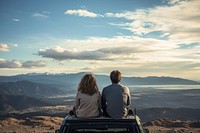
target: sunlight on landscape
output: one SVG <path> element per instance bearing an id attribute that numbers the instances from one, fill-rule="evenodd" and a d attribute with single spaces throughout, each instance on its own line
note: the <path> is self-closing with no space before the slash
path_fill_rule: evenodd
<path id="1" fill-rule="evenodd" d="M 75 104 L 75 99 L 78 85 L 82 76 L 86 73 L 93 73 L 97 79 L 97 83 L 100 93 L 102 93 L 103 88 L 111 84 L 109 75 L 112 70 L 120 70 L 122 73 L 122 79 L 121 84 L 128 86 L 131 92 L 131 105 L 132 109 L 137 109 L 137 114 L 141 119 L 144 125 L 150 132 L 155 133 L 161 132 L 166 133 L 200 133 L 200 127 L 200 35 L 200 0 L 101 0 L 97 1 L 87 0 L 62 0 L 58 1 L 50 0 L 46 1 L 36 0 L 1 0 L 0 3 L 0 75 L 0 132 L 53 132 L 60 127 L 61 123 Z"/>

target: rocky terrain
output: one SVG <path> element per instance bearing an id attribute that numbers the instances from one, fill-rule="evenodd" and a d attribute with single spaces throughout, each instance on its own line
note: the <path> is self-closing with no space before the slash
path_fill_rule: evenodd
<path id="1" fill-rule="evenodd" d="M 10 118 L 5 118 L 0 120 L 0 132 L 3 133 L 45 133 L 43 132 L 49 133 L 53 132 L 60 127 L 60 123 L 62 122 L 63 118 L 59 117 L 41 116 L 35 116 L 31 117 L 27 117 L 22 119 Z"/>
<path id="2" fill-rule="evenodd" d="M 160 120 L 155 120 L 144 123 L 144 127 L 148 129 L 152 133 L 162 133 L 160 132 L 165 133 L 200 133 L 200 121 L 182 121 L 174 119 L 158 119 Z"/>
<path id="3" fill-rule="evenodd" d="M 63 121 L 63 117 L 42 116 L 31 116 L 33 117 L 19 118 L 6 118 L 0 119 L 0 132 L 3 133 L 50 133 L 54 133 L 56 129 L 58 129 L 59 128 L 62 121 Z M 150 133 L 200 133 L 200 121 L 182 121 L 174 119 L 157 119 L 159 120 L 155 120 L 143 123 L 144 127 L 145 128 L 149 129 Z"/>
<path id="4" fill-rule="evenodd" d="M 0 76 L 0 133 L 49 133 L 53 132 L 60 127 L 61 122 L 74 105 L 77 84 L 84 73 L 80 73 L 76 74 L 30 74 L 11 76 Z M 129 87 L 132 95 L 131 108 L 137 108 L 137 114 L 144 123 L 145 128 L 149 129 L 151 133 L 200 133 L 200 105 L 200 82 L 178 78 L 168 77 L 148 77 L 144 78 L 134 77 L 124 77 L 122 82 L 130 86 Z M 97 75 L 100 91 L 106 85 L 110 84 L 109 77 L 104 75 Z"/>

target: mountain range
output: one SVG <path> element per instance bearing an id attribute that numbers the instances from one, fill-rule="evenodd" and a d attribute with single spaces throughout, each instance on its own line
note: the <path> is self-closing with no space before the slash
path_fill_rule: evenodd
<path id="1" fill-rule="evenodd" d="M 45 84 L 49 84 L 57 87 L 63 90 L 76 88 L 82 77 L 85 73 L 86 72 L 80 72 L 82 73 L 70 74 L 63 74 L 65 73 L 58 74 L 40 73 L 36 73 L 24 74 L 12 76 L 0 76 L 0 82 L 9 82 L 24 81 L 24 80 L 33 82 Z M 187 79 L 171 77 L 164 77 L 150 76 L 148 77 L 123 77 L 122 79 L 122 83 L 128 85 L 200 85 L 200 82 L 195 81 Z M 102 88 L 103 87 L 108 85 L 111 83 L 110 80 L 109 76 L 105 75 L 95 75 L 97 79 L 97 82 L 98 86 Z"/>
<path id="2" fill-rule="evenodd" d="M 68 94 L 75 94 L 77 86 L 80 80 L 85 73 L 67 74 L 59 74 L 37 73 L 32 73 L 30 74 L 26 74 L 11 76 L 0 76 L 0 101 L 1 105 L 0 107 L 0 111 L 17 110 L 24 109 L 33 106 L 37 106 L 56 105 L 56 103 L 60 105 L 69 105 L 73 104 L 74 95 L 70 98 Z M 136 88 L 134 87 L 130 88 L 132 92 L 132 106 L 138 108 L 166 107 L 172 107 L 199 108 L 199 89 L 193 90 L 183 90 L 177 91 L 163 90 L 155 89 L 150 87 L 144 88 L 140 87 Z M 200 85 L 200 83 L 196 81 L 186 79 L 170 77 L 159 77 L 151 76 L 149 77 L 123 77 L 122 83 L 128 86 L 139 85 Z M 97 79 L 97 83 L 100 89 L 110 84 L 109 76 L 103 75 L 94 75 Z M 52 97 L 56 97 L 58 96 L 68 96 L 63 98 L 50 98 Z"/>

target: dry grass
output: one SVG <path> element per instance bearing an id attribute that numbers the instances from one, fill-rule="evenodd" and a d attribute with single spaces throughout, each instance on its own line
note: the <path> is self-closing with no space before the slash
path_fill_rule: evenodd
<path id="1" fill-rule="evenodd" d="M 56 129 L 58 129 L 59 128 L 61 123 L 63 119 L 63 118 L 58 117 L 42 116 L 36 116 L 34 117 L 22 119 L 8 118 L 0 120 L 0 132 L 3 133 L 37 133 L 54 133 Z"/>
<path id="2" fill-rule="evenodd" d="M 34 116 L 32 117 L 28 117 L 23 119 L 19 119 L 11 118 L 0 119 L 0 133 L 54 133 L 56 129 L 59 129 L 60 125 L 63 120 L 64 119 L 60 117 L 42 116 Z M 191 127 L 191 121 L 184 121 L 182 122 L 178 120 L 160 119 L 161 120 L 156 120 L 149 122 L 145 124 L 145 128 L 149 129 L 150 133 L 200 133 L 200 127 L 198 124 L 197 127 Z M 167 126 L 166 127 L 166 123 L 173 123 L 171 127 Z"/>

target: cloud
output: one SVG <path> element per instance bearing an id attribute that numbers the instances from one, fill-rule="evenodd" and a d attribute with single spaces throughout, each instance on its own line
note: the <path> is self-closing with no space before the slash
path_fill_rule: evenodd
<path id="1" fill-rule="evenodd" d="M 183 1 L 190 1 L 188 0 L 164 0 L 165 3 L 166 1 L 169 5 L 173 5 Z"/>
<path id="2" fill-rule="evenodd" d="M 13 44 L 14 47 L 18 47 L 18 44 Z"/>
<path id="3" fill-rule="evenodd" d="M 66 60 L 110 60 L 119 59 L 123 57 L 123 55 L 127 56 L 135 52 L 135 51 L 133 48 L 129 47 L 121 47 L 109 48 L 105 48 L 94 50 L 84 50 L 80 51 L 74 50 L 68 50 L 63 48 L 59 46 L 52 48 L 50 48 L 43 50 L 42 49 L 38 51 L 38 55 L 43 57 L 50 58 L 61 61 Z"/>
<path id="4" fill-rule="evenodd" d="M 48 11 L 43 11 L 43 14 L 50 14 L 50 12 Z"/>
<path id="5" fill-rule="evenodd" d="M 44 67 L 46 66 L 46 62 L 44 61 L 28 61 L 22 62 L 15 60 L 9 60 L 1 59 L 0 57 L 0 68 L 27 68 L 40 67 Z"/>
<path id="6" fill-rule="evenodd" d="M 13 21 L 17 22 L 21 21 L 19 19 L 15 18 L 11 20 L 13 20 Z"/>
<path id="7" fill-rule="evenodd" d="M 173 41 L 156 39 L 152 38 L 144 38 L 132 36 L 116 36 L 111 38 L 101 37 L 91 37 L 87 39 L 79 40 L 65 40 L 63 46 L 59 46 L 51 48 L 42 49 L 37 52 L 37 56 L 38 55 L 44 58 L 48 58 L 60 61 L 72 61 L 70 60 L 81 62 L 84 64 L 89 61 L 102 61 L 105 67 L 107 63 L 112 63 L 116 62 L 119 64 L 123 64 L 127 65 L 133 62 L 138 64 L 148 62 L 156 63 L 165 62 L 170 62 L 174 63 L 181 62 L 199 62 L 200 60 L 199 52 L 200 44 L 193 45 L 193 48 L 189 43 L 187 46 L 174 43 Z"/>
<path id="8" fill-rule="evenodd" d="M 19 68 L 23 65 L 18 61 L 14 60 L 8 61 L 10 60 L 0 59 L 0 68 Z"/>
<path id="9" fill-rule="evenodd" d="M 35 13 L 31 16 L 39 18 L 45 18 L 46 19 L 50 17 L 48 16 L 43 13 Z"/>
<path id="10" fill-rule="evenodd" d="M 93 50 L 105 48 L 110 48 L 114 49 L 116 47 L 132 47 L 135 51 L 135 52 L 137 51 L 142 52 L 140 51 L 165 50 L 170 50 L 174 49 L 178 47 L 177 44 L 171 41 L 165 40 L 156 39 L 152 38 L 144 38 L 133 36 L 114 36 L 110 38 L 102 37 L 90 37 L 86 39 L 82 40 L 66 40 L 64 41 L 64 45 L 66 45 L 71 49 L 75 48 L 80 50 L 89 49 Z"/>
<path id="11" fill-rule="evenodd" d="M 89 11 L 81 9 L 77 9 L 79 10 L 69 10 L 65 11 L 65 14 L 71 15 L 75 15 L 83 17 L 104 17 L 102 15 L 93 13 L 94 12 L 89 12 Z"/>
<path id="12" fill-rule="evenodd" d="M 27 62 L 23 62 L 22 65 L 23 68 L 27 68 L 38 67 L 45 67 L 46 66 L 46 62 L 44 61 L 25 61 Z"/>
<path id="13" fill-rule="evenodd" d="M 90 71 L 93 70 L 93 71 L 98 69 L 97 66 L 89 66 L 91 67 L 86 67 L 81 69 L 81 70 L 86 71 L 92 72 Z"/>
<path id="14" fill-rule="evenodd" d="M 109 56 L 103 53 L 104 52 L 96 51 L 86 51 L 88 50 L 83 51 L 69 50 L 62 48 L 58 46 L 54 48 L 44 49 L 46 50 L 40 50 L 38 51 L 38 55 L 42 56 L 43 57 L 50 58 L 61 61 L 64 60 L 74 60 L 72 59 L 79 60 L 98 60 L 107 59 L 108 57 Z"/>
<path id="15" fill-rule="evenodd" d="M 127 11 L 120 13 L 109 13 L 105 14 L 105 16 L 110 17 L 123 18 L 129 20 L 128 22 L 119 24 L 119 23 L 115 26 L 119 26 L 123 29 L 129 30 L 130 31 L 137 35 L 141 36 L 149 33 L 156 32 L 161 32 L 161 34 L 165 34 L 168 33 L 168 40 L 170 40 L 180 44 L 187 43 L 189 43 L 200 42 L 200 37 L 199 39 L 200 33 L 200 24 L 199 26 L 200 20 L 200 1 L 198 0 L 185 0 L 187 1 L 179 0 L 169 0 L 173 4 L 166 6 L 158 6 L 153 8 L 145 9 L 140 9 L 133 11 Z M 113 23 L 110 24 L 114 25 Z"/>
<path id="16" fill-rule="evenodd" d="M 0 44 L 0 51 L 6 52 L 10 51 L 8 45 L 6 44 Z"/>

